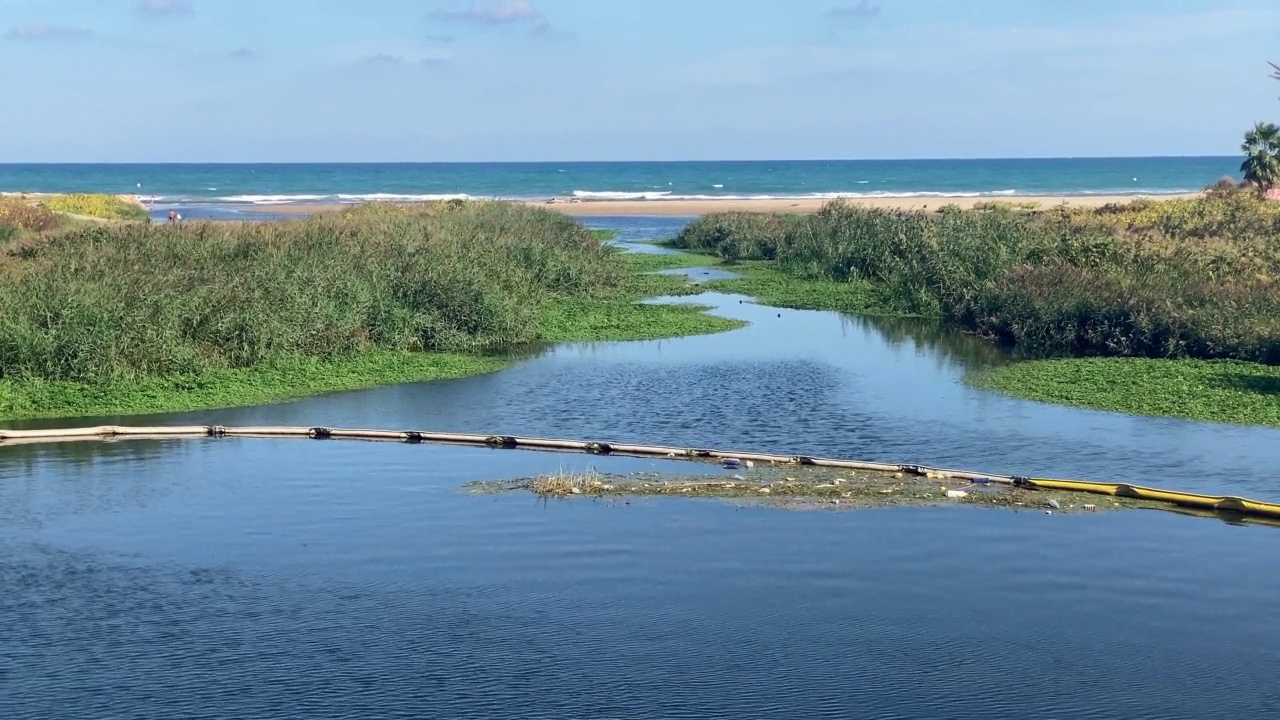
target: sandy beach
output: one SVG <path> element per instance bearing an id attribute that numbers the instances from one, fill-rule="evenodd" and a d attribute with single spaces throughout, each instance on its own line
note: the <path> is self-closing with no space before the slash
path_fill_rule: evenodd
<path id="1" fill-rule="evenodd" d="M 529 203 L 574 216 L 696 216 L 725 211 L 807 213 L 816 212 L 831 201 L 826 199 L 727 199 L 723 200 L 681 200 L 563 201 Z M 863 207 L 911 211 L 932 211 L 951 204 L 968 210 L 980 203 L 996 201 L 1020 205 L 1034 203 L 1042 209 L 1063 205 L 1075 207 L 1098 207 L 1106 204 L 1131 202 L 1138 199 L 1157 199 L 1194 198 L 1197 194 L 1144 196 L 1123 195 L 1067 196 L 1018 196 L 950 198 L 928 197 L 886 197 L 845 199 L 846 204 Z M 303 215 L 338 209 L 344 206 L 329 204 L 265 204 L 246 208 L 245 212 L 291 215 Z"/>

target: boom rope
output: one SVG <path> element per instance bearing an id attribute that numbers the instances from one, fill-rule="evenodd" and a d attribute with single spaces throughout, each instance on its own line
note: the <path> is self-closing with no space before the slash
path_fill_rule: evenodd
<path id="1" fill-rule="evenodd" d="M 1229 496 L 1214 496 L 1118 483 L 1026 477 L 934 468 L 915 464 L 894 464 L 863 461 L 625 443 L 418 431 L 367 430 L 320 427 L 245 427 L 197 426 L 147 427 L 104 426 L 83 428 L 32 430 L 0 430 L 0 447 L 65 442 L 90 441 L 223 438 L 311 439 L 316 440 L 390 442 L 413 444 L 437 444 L 617 456 L 661 458 L 687 461 L 730 460 L 781 465 L 796 465 L 922 476 L 932 479 L 957 479 L 979 484 L 993 484 L 1032 490 L 1058 490 L 1158 502 L 1183 508 L 1280 520 L 1280 504 Z"/>

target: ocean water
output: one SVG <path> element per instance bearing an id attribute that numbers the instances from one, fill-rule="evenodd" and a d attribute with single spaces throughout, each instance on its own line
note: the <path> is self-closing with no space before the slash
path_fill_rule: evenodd
<path id="1" fill-rule="evenodd" d="M 1197 191 L 1223 177 L 1237 175 L 1238 159 L 1230 157 L 1186 157 L 1178 158 L 1129 158 L 841 161 L 509 163 L 393 164 L 178 164 L 38 165 L 0 164 L 0 192 L 86 192 L 135 193 L 157 204 L 179 207 L 220 206 L 468 198 L 546 199 L 555 198 L 606 199 L 815 198 L 897 196 L 954 197 L 1029 195 L 1170 194 Z"/>

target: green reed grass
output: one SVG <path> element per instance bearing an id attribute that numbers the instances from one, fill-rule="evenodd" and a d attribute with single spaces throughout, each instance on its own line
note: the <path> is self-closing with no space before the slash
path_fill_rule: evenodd
<path id="1" fill-rule="evenodd" d="M 856 300 L 841 309 L 942 317 L 978 334 L 1016 345 L 1029 354 L 1084 354 L 1151 357 L 1232 358 L 1280 365 L 1280 209 L 1246 193 L 1225 193 L 1194 200 L 1114 206 L 1096 210 L 1051 209 L 1043 212 L 997 205 L 969 212 L 953 208 L 931 214 L 862 209 L 835 203 L 813 216 L 738 214 L 710 215 L 688 226 L 675 241 L 680 248 L 715 254 L 727 260 L 770 260 L 790 276 L 806 280 L 855 284 Z"/>
<path id="2" fill-rule="evenodd" d="M 332 357 L 373 349 L 400 351 L 485 351 L 538 341 L 538 310 L 557 298 L 579 298 L 621 287 L 626 274 L 607 249 L 576 223 L 551 213 L 497 203 L 454 210 L 352 214 L 276 223 L 90 227 L 48 236 L 11 254 L 0 267 L 11 279 L 0 287 L 0 377 L 99 382 L 120 381 L 222 368 L 241 368 L 295 356 Z"/>
<path id="3" fill-rule="evenodd" d="M 479 373 L 497 367 L 488 354 L 550 341 L 650 339 L 724 330 L 738 324 L 706 315 L 698 307 L 637 305 L 650 290 L 688 285 L 674 277 L 655 282 L 630 271 L 624 255 L 569 218 L 541 209 L 502 203 L 444 203 L 436 205 L 368 206 L 304 220 L 269 223 L 193 223 L 181 226 L 120 225 L 79 227 L 22 239 L 0 257 L 0 417 L 58 416 L 183 409 L 271 401 L 316 392 L 453 376 L 454 364 L 442 371 L 430 358 L 439 353 L 465 354 Z M 408 358 L 401 373 L 376 358 Z"/>

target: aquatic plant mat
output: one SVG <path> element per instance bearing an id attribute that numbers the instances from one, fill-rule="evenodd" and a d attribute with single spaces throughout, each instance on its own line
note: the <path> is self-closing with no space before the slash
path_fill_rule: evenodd
<path id="1" fill-rule="evenodd" d="M 623 494 L 621 487 L 638 494 L 765 498 L 772 500 L 785 497 L 842 501 L 869 494 L 854 485 L 873 485 L 872 478 L 879 477 L 880 504 L 892 504 L 888 498 L 897 493 L 901 498 L 918 502 L 934 501 L 932 483 L 938 483 L 939 500 L 979 502 L 992 486 L 1005 489 L 1008 506 L 1017 507 L 1019 493 L 1028 498 L 1035 492 L 1050 510 L 1061 510 L 1063 503 L 1057 496 L 1038 493 L 1069 493 L 1080 499 L 1088 495 L 1109 497 L 1116 506 L 1175 508 L 1229 521 L 1256 521 L 1280 525 L 1280 504 L 1227 496 L 1213 496 L 1120 483 L 1036 478 L 863 461 L 592 441 L 416 431 L 341 429 L 322 427 L 256 427 L 184 426 L 136 427 L 102 426 L 85 428 L 0 431 L 0 446 L 67 442 L 142 439 L 258 438 L 365 441 L 417 444 L 426 443 L 587 454 L 658 458 L 714 463 L 739 474 L 728 480 L 718 477 L 697 482 L 689 480 L 622 483 L 595 476 L 551 476 L 525 481 L 528 488 L 545 495 Z M 1102 503 L 1067 502 L 1067 509 L 1096 510 Z M 760 470 L 755 480 L 740 472 Z"/>
<path id="2" fill-rule="evenodd" d="M 466 484 L 463 489 L 470 494 L 500 494 L 524 491 L 545 498 L 587 498 L 621 500 L 646 497 L 705 498 L 797 510 L 849 510 L 870 508 L 936 506 L 952 504 L 1057 513 L 1081 513 L 1140 508 L 1161 509 L 1168 507 L 1160 503 L 1126 498 L 1097 499 L 1066 491 L 1045 491 L 986 482 L 946 481 L 902 473 L 860 472 L 768 465 L 746 469 L 734 475 L 661 473 L 610 474 L 593 471 L 547 475 L 504 481 L 477 481 Z"/>

